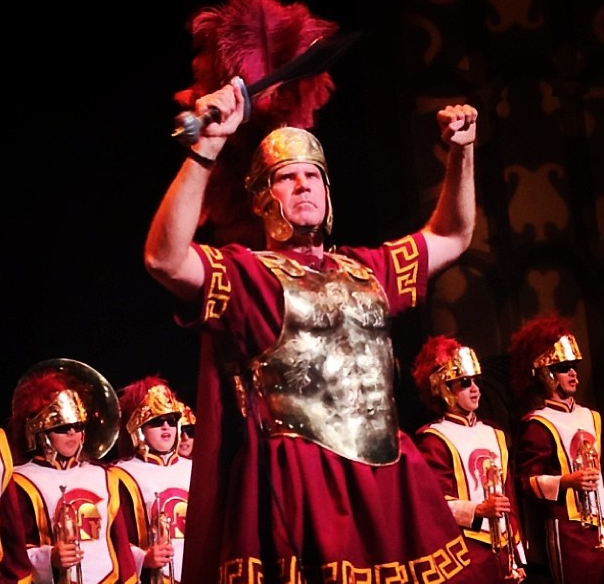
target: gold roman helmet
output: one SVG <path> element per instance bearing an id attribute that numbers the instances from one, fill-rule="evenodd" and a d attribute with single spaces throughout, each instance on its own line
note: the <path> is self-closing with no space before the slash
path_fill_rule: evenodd
<path id="1" fill-rule="evenodd" d="M 461 346 L 455 350 L 450 359 L 444 362 L 429 378 L 432 395 L 439 396 L 444 399 L 449 407 L 455 406 L 455 397 L 447 383 L 463 377 L 473 377 L 481 374 L 481 367 L 474 350 L 466 346 Z"/>
<path id="2" fill-rule="evenodd" d="M 153 419 L 168 414 L 177 414 L 179 420 L 182 414 L 180 403 L 175 397 L 172 391 L 166 385 L 160 384 L 149 388 L 143 398 L 132 412 L 126 424 L 126 428 L 136 449 L 148 450 L 148 448 L 142 430 L 142 426 Z M 178 445 L 178 436 L 181 432 L 179 427 L 174 447 L 175 450 Z"/>
<path id="3" fill-rule="evenodd" d="M 566 334 L 560 336 L 549 349 L 537 357 L 533 362 L 533 372 L 541 381 L 547 389 L 550 395 L 557 389 L 558 382 L 549 368 L 553 365 L 564 362 L 582 360 L 582 355 L 575 338 L 572 334 Z"/>
<path id="4" fill-rule="evenodd" d="M 331 234 L 333 219 L 329 181 L 325 157 L 322 146 L 315 136 L 303 129 L 291 127 L 282 127 L 272 132 L 263 139 L 253 156 L 249 172 L 245 180 L 245 187 L 253 196 L 252 204 L 254 212 L 262 217 L 267 235 L 278 241 L 286 241 L 292 237 L 294 229 L 290 222 L 284 217 L 281 203 L 272 194 L 272 178 L 275 171 L 285 165 L 298 162 L 308 162 L 318 167 L 321 171 L 326 189 L 326 214 L 323 222 L 323 226 L 327 234 Z"/>
<path id="5" fill-rule="evenodd" d="M 87 419 L 87 415 L 85 407 L 77 392 L 70 389 L 64 389 L 57 394 L 52 402 L 48 404 L 35 416 L 27 420 L 25 426 L 25 435 L 28 450 L 33 450 L 36 444 L 35 437 L 38 433 L 51 430 L 60 426 L 78 423 L 85 423 Z"/>
<path id="6" fill-rule="evenodd" d="M 187 405 L 181 402 L 180 403 L 182 416 L 181 419 L 181 427 L 186 426 L 191 426 L 195 425 L 196 421 L 196 417 L 192 409 Z"/>
<path id="7" fill-rule="evenodd" d="M 554 343 L 552 347 L 537 357 L 533 363 L 533 368 L 537 369 L 544 367 L 548 367 L 555 364 L 570 361 L 582 360 L 582 356 L 574 335 L 568 334 L 562 336 Z"/>
<path id="8" fill-rule="evenodd" d="M 53 461 L 57 454 L 45 433 L 60 426 L 79 423 L 86 423 L 86 430 L 83 451 L 87 458 L 100 459 L 111 449 L 118 437 L 120 415 L 119 402 L 111 385 L 100 373 L 85 363 L 71 359 L 61 358 L 42 361 L 34 365 L 21 377 L 13 394 L 11 424 L 17 438 L 16 446 L 20 456 L 40 446 L 49 461 Z"/>

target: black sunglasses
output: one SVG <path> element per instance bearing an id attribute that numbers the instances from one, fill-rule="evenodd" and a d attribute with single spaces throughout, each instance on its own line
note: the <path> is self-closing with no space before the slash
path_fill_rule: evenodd
<path id="1" fill-rule="evenodd" d="M 451 387 L 454 382 L 458 382 L 460 387 L 464 389 L 470 388 L 473 382 L 478 386 L 480 383 L 480 379 L 477 375 L 473 377 L 464 377 L 448 382 L 450 387 Z"/>
<path id="2" fill-rule="evenodd" d="M 49 430 L 58 434 L 65 434 L 69 433 L 72 429 L 76 432 L 83 432 L 85 425 L 81 421 L 77 423 L 67 424 L 56 427 Z"/>
<path id="3" fill-rule="evenodd" d="M 160 428 L 166 423 L 171 427 L 177 427 L 178 423 L 178 418 L 172 415 L 163 415 L 152 419 L 148 422 L 143 425 L 151 428 Z"/>
<path id="4" fill-rule="evenodd" d="M 557 363 L 550 366 L 550 370 L 555 373 L 568 373 L 572 367 L 576 372 L 578 363 L 577 361 L 564 361 L 566 362 Z"/>
<path id="5" fill-rule="evenodd" d="M 194 426 L 192 425 L 186 425 L 188 426 L 184 426 L 180 429 L 182 434 L 186 434 L 189 438 L 193 438 L 194 436 Z"/>

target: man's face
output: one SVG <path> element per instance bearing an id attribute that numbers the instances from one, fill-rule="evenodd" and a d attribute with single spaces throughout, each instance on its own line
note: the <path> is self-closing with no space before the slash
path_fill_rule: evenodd
<path id="1" fill-rule="evenodd" d="M 178 454 L 183 457 L 187 458 L 191 457 L 194 441 L 194 426 L 185 426 L 182 428 L 178 450 Z"/>
<path id="2" fill-rule="evenodd" d="M 287 164 L 274 172 L 271 189 L 273 196 L 281 202 L 284 216 L 292 225 L 303 227 L 315 227 L 321 225 L 325 217 L 326 209 L 326 189 L 320 169 L 313 164 L 305 162 Z"/>
<path id="3" fill-rule="evenodd" d="M 51 444 L 58 454 L 66 458 L 75 456 L 83 443 L 84 433 L 84 425 L 81 423 L 68 424 L 54 428 L 48 431 L 48 437 Z"/>
<path id="4" fill-rule="evenodd" d="M 577 365 L 578 361 L 567 361 L 549 366 L 549 368 L 557 384 L 555 389 L 559 396 L 565 398 L 573 395 L 576 393 L 578 384 Z"/>
<path id="5" fill-rule="evenodd" d="M 449 386 L 456 399 L 456 406 L 462 413 L 473 412 L 478 408 L 481 394 L 479 386 L 479 378 L 475 376 L 467 376 L 449 382 Z"/>
<path id="6" fill-rule="evenodd" d="M 141 427 L 145 441 L 151 450 L 155 451 L 161 454 L 168 453 L 173 448 L 177 435 L 178 417 L 173 414 L 167 414 L 152 419 Z"/>

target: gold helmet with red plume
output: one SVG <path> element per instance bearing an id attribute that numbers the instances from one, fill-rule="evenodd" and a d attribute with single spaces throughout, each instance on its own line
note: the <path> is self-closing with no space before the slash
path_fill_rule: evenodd
<path id="1" fill-rule="evenodd" d="M 182 415 L 181 405 L 168 385 L 167 381 L 158 376 L 148 376 L 132 383 L 120 390 L 120 404 L 122 412 L 122 432 L 120 433 L 119 450 L 122 457 L 132 455 L 135 449 L 145 457 L 149 450 L 142 430 L 142 426 L 155 418 L 169 414 L 173 414 L 179 421 Z M 178 443 L 178 433 L 172 450 L 176 450 Z"/>
<path id="2" fill-rule="evenodd" d="M 329 189 L 329 181 L 324 151 L 318 139 L 308 131 L 292 127 L 284 127 L 273 131 L 267 137 L 263 139 L 253 156 L 249 172 L 245 181 L 246 188 L 253 196 L 253 209 L 256 214 L 262 217 L 266 232 L 274 239 L 278 241 L 286 241 L 291 238 L 294 232 L 293 226 L 283 215 L 281 202 L 272 195 L 272 178 L 275 171 L 289 163 L 306 162 L 315 165 L 321 172 L 326 190 L 326 213 L 323 222 L 323 226 L 327 234 L 331 234 L 333 219 L 332 208 Z"/>
<path id="3" fill-rule="evenodd" d="M 510 347 L 510 376 L 512 389 L 520 399 L 529 400 L 533 397 L 549 397 L 557 386 L 557 382 L 550 368 L 554 364 L 570 361 L 582 360 L 582 356 L 575 338 L 570 330 L 570 321 L 558 315 L 554 314 L 546 316 L 537 316 L 529 321 L 512 335 Z"/>
<path id="4" fill-rule="evenodd" d="M 283 4 L 275 0 L 229 0 L 219 5 L 203 7 L 192 15 L 188 25 L 192 38 L 195 54 L 192 65 L 194 82 L 188 89 L 178 92 L 175 96 L 177 103 L 184 108 L 194 110 L 195 99 L 217 90 L 236 76 L 241 77 L 247 86 L 266 78 L 277 69 L 303 53 L 318 40 L 336 34 L 339 24 L 313 16 L 306 6 L 299 2 Z M 274 129 L 285 126 L 307 129 L 314 127 L 316 111 L 326 104 L 333 93 L 334 84 L 328 72 L 321 73 L 271 87 L 255 97 L 249 120 L 239 128 L 223 148 L 209 181 L 199 223 L 212 229 L 213 242 L 218 245 L 235 241 L 256 249 L 263 246 L 263 231 L 257 216 L 251 211 L 244 183 L 249 161 L 261 139 Z"/>
<path id="5" fill-rule="evenodd" d="M 456 398 L 449 386 L 449 382 L 464 377 L 473 377 L 481 374 L 481 367 L 476 355 L 472 348 L 460 344 L 457 340 L 441 335 L 428 338 L 415 359 L 412 375 L 422 400 L 428 408 L 440 415 L 456 404 Z"/>
<path id="6" fill-rule="evenodd" d="M 45 433 L 64 424 L 86 423 L 86 438 L 82 449 L 88 458 L 100 459 L 111 449 L 118 437 L 120 412 L 116 394 L 107 380 L 97 371 L 84 363 L 70 359 L 61 358 L 42 361 L 30 368 L 20 379 L 13 394 L 10 427 L 16 458 L 23 460 L 27 453 L 37 448 L 42 450 L 46 457 L 54 460 L 56 453 Z"/>

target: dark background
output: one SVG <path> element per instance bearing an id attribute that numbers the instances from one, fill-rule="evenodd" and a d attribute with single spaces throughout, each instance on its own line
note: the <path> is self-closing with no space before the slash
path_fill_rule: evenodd
<path id="1" fill-rule="evenodd" d="M 434 113 L 445 104 L 468 101 L 480 109 L 476 180 L 479 211 L 475 240 L 457 268 L 434 283 L 426 311 L 401 335 L 409 348 L 400 361 L 406 367 L 427 333 L 451 333 L 475 347 L 486 363 L 492 361 L 495 380 L 483 403 L 504 422 L 513 404 L 505 377 L 505 354 L 512 331 L 529 318 L 554 308 L 571 319 L 585 356 L 580 397 L 590 405 L 602 408 L 604 337 L 604 217 L 604 110 L 603 3 L 595 1 L 480 1 L 332 2 L 315 0 L 306 3 L 316 16 L 338 22 L 343 30 L 363 30 L 367 37 L 331 68 L 337 90 L 319 115 L 315 130 L 328 155 L 335 216 L 333 242 L 370 245 L 420 227 L 432 209 L 444 166 Z M 150 218 L 184 157 L 181 147 L 170 137 L 177 108 L 172 95 L 190 85 L 192 49 L 185 21 L 200 4 L 189 0 L 154 3 L 112 1 L 68 7 L 60 4 L 12 7 L 4 28 L 15 40 L 5 48 L 5 144 L 2 246 L 5 295 L 2 322 L 2 423 L 9 417 L 12 392 L 21 375 L 39 361 L 62 357 L 83 361 L 101 372 L 116 389 L 147 374 L 161 373 L 181 396 L 192 402 L 197 371 L 197 337 L 173 324 L 166 295 L 143 269 L 142 250 Z M 419 422 L 412 402 L 406 412 L 409 427 Z M 551 271 L 559 276 L 558 284 L 548 284 Z M 544 280 L 535 285 L 535 273 Z"/>
<path id="2" fill-rule="evenodd" d="M 172 95 L 190 85 L 192 48 L 185 20 L 200 3 L 187 1 L 153 3 L 108 1 L 75 9 L 58 4 L 34 8 L 23 5 L 13 22 L 21 30 L 15 47 L 5 56 L 10 74 L 7 147 L 3 240 L 6 295 L 2 321 L 2 422 L 9 414 L 11 394 L 21 375 L 30 367 L 45 359 L 68 358 L 83 361 L 103 374 L 116 389 L 140 377 L 158 372 L 184 397 L 192 396 L 196 375 L 197 336 L 178 328 L 171 319 L 168 303 L 161 288 L 145 272 L 142 259 L 143 244 L 151 217 L 183 157 L 182 148 L 170 137 L 177 108 Z M 363 157 L 361 97 L 363 88 L 355 78 L 358 55 L 355 48 L 332 71 L 338 90 L 322 113 L 325 148 L 334 152 L 330 160 L 334 184 L 344 191 L 346 167 Z M 335 223 L 341 236 L 351 235 L 358 240 L 375 229 L 370 216 L 354 203 L 365 179 L 361 172 L 345 186 L 359 189 L 344 202 Z M 316 16 L 337 21 L 344 28 L 356 28 L 354 8 L 310 1 L 308 5 Z"/>

